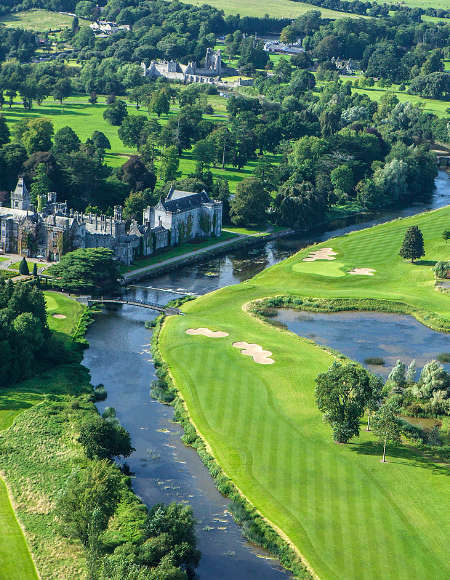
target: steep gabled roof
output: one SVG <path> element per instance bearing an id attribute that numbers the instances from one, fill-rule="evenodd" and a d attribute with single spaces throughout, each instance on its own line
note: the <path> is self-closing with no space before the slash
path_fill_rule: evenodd
<path id="1" fill-rule="evenodd" d="M 205 191 L 198 193 L 189 192 L 178 190 L 172 188 L 164 201 L 160 202 L 162 206 L 166 211 L 174 212 L 183 212 L 198 208 L 205 203 L 211 203 L 211 200 Z"/>

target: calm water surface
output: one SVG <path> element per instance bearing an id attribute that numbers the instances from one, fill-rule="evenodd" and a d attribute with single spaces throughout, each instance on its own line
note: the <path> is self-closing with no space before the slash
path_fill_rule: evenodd
<path id="1" fill-rule="evenodd" d="M 408 364 L 414 359 L 419 370 L 425 363 L 436 358 L 439 353 L 450 352 L 450 335 L 436 332 L 416 321 L 412 316 L 375 312 L 351 312 L 321 313 L 301 312 L 290 309 L 284 309 L 279 311 L 274 320 L 283 324 L 294 333 L 309 338 L 322 345 L 330 346 L 352 359 L 364 364 L 365 359 L 372 357 L 380 357 L 385 361 L 385 365 L 364 365 L 376 373 L 386 377 L 398 359 Z M 450 364 L 443 364 L 444 368 L 450 371 Z"/>
<path id="2" fill-rule="evenodd" d="M 246 543 L 227 510 L 228 501 L 218 493 L 208 473 L 193 450 L 184 446 L 180 440 L 181 428 L 172 422 L 173 410 L 151 399 L 149 392 L 151 382 L 155 377 L 149 349 L 151 331 L 145 329 L 144 322 L 155 317 L 156 313 L 136 307 L 125 306 L 106 310 L 96 318 L 87 335 L 91 347 L 85 353 L 83 362 L 90 369 L 93 384 L 104 383 L 108 392 L 108 400 L 98 405 L 101 411 L 106 405 L 115 407 L 120 421 L 130 431 L 135 451 L 127 461 L 135 475 L 132 487 L 147 505 L 162 502 L 178 501 L 191 504 L 198 523 L 197 532 L 202 558 L 196 575 L 202 580 L 245 579 L 275 580 L 290 577 L 274 561 L 265 559 L 264 554 Z M 129 296 L 164 304 L 178 295 L 173 292 L 204 294 L 225 286 L 246 280 L 266 268 L 286 258 L 306 245 L 402 216 L 410 215 L 450 204 L 449 178 L 445 172 L 440 172 L 436 182 L 436 191 L 430 203 L 416 206 L 375 219 L 304 237 L 294 237 L 271 241 L 257 248 L 232 251 L 223 256 L 209 259 L 203 263 L 187 266 L 129 288 Z M 399 334 L 388 321 L 374 338 L 377 348 L 383 349 L 384 355 L 377 355 L 371 347 L 369 356 L 383 356 L 387 361 L 389 349 L 396 345 L 387 338 Z M 390 352 L 390 359 L 414 357 L 419 361 L 430 352 L 427 337 L 406 357 Z M 373 329 L 373 321 L 360 328 L 361 340 Z M 398 330 L 413 329 L 415 320 L 408 318 Z M 310 332 L 320 334 L 319 325 L 325 329 L 325 323 L 319 323 Z M 450 350 L 449 346 L 437 349 L 437 353 Z M 360 355 L 348 352 L 349 356 L 358 360 Z M 410 333 L 416 338 L 417 328 Z M 331 331 L 322 330 L 323 336 Z"/>

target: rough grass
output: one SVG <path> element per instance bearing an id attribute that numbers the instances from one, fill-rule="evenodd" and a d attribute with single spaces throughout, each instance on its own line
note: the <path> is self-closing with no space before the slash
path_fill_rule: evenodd
<path id="1" fill-rule="evenodd" d="M 67 398 L 90 392 L 88 372 L 78 364 L 58 367 L 12 387 L 0 389 L 0 472 L 4 472 L 14 495 L 16 513 L 25 528 L 28 542 L 31 547 L 42 577 L 48 579 L 78 579 L 84 577 L 84 558 L 80 547 L 65 540 L 56 532 L 54 517 L 51 510 L 55 493 L 70 472 L 74 460 L 80 461 L 84 458 L 80 446 L 73 446 L 71 428 L 57 414 L 60 408 L 54 408 L 49 400 L 63 402 L 67 407 L 66 419 L 71 425 L 71 407 Z M 10 503 L 4 482 L 0 479 L 0 580 L 34 580 L 38 578 L 27 544 Z M 81 305 L 68 297 L 54 292 L 45 293 L 49 316 L 49 327 L 68 339 L 76 320 L 83 309 Z M 55 312 L 65 314 L 68 318 L 58 321 L 50 315 Z M 84 410 L 89 411 L 89 403 Z M 66 433 L 62 427 L 65 423 Z"/>
<path id="2" fill-rule="evenodd" d="M 70 15 L 38 9 L 33 10 L 18 12 L 6 15 L 0 18 L 0 25 L 12 28 L 19 28 L 41 32 L 64 28 L 71 27 L 73 19 Z M 80 26 L 89 26 L 89 21 L 80 18 L 79 21 Z"/>
<path id="3" fill-rule="evenodd" d="M 375 580 L 446 579 L 450 573 L 447 551 L 449 499 L 448 474 L 439 457 L 409 445 L 389 450 L 389 464 L 380 464 L 380 448 L 373 436 L 362 428 L 360 436 L 348 445 L 333 444 L 329 426 L 324 424 L 314 402 L 314 379 L 333 361 L 333 355 L 312 342 L 266 324 L 247 313 L 243 307 L 254 299 L 279 295 L 303 297 L 362 299 L 369 298 L 403 302 L 423 320 L 432 312 L 450 329 L 450 306 L 448 297 L 435 291 L 432 263 L 449 255 L 440 233 L 449 226 L 450 212 L 447 208 L 392 222 L 330 240 L 313 248 L 332 247 L 345 266 L 374 267 L 377 271 L 374 277 L 345 275 L 341 277 L 305 272 L 295 268 L 312 249 L 306 249 L 244 283 L 222 289 L 182 306 L 187 316 L 167 318 L 160 340 L 160 349 L 185 400 L 192 418 L 224 470 L 258 509 L 287 535 L 322 580 Z M 419 225 L 425 235 L 426 260 L 416 264 L 405 262 L 397 255 L 405 230 L 411 225 Z M 274 354 L 275 365 L 260 366 L 231 346 L 237 340 L 257 343 Z M 213 341 L 205 337 L 185 335 L 185 330 L 191 327 L 207 327 L 228 332 L 230 337 Z"/>

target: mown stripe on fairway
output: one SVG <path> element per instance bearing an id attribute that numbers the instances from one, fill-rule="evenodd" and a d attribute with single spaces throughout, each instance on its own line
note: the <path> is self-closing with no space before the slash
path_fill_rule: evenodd
<path id="1" fill-rule="evenodd" d="M 450 207 L 337 238 L 316 246 L 333 247 L 345 263 L 374 267 L 378 271 L 374 277 L 345 276 L 326 279 L 292 271 L 292 267 L 310 252 L 309 248 L 246 282 L 200 298 L 183 306 L 187 316 L 167 319 L 160 340 L 161 350 L 185 399 L 193 420 L 223 468 L 261 513 L 283 530 L 304 555 L 322 580 L 447 580 L 450 574 L 447 552 L 449 499 L 448 474 L 441 465 L 412 447 L 390 450 L 389 464 L 380 464 L 380 449 L 373 436 L 362 427 L 360 437 L 344 447 L 333 443 L 329 427 L 323 423 L 314 400 L 314 378 L 329 366 L 332 356 L 309 342 L 255 319 L 241 309 L 249 301 L 273 295 L 288 294 L 298 297 L 323 297 L 376 298 L 405 301 L 414 309 L 438 313 L 444 320 L 450 320 L 450 299 L 435 291 L 430 264 L 410 264 L 399 257 L 398 252 L 406 228 L 417 223 L 425 235 L 426 260 L 443 259 L 450 253 L 441 236 L 450 222 Z M 258 365 L 230 345 L 236 340 L 254 342 L 273 352 L 274 365 Z M 186 336 L 185 328 L 201 326 L 227 331 L 230 337 L 218 340 Z"/>
<path id="2" fill-rule="evenodd" d="M 0 580 L 38 580 L 38 576 L 27 545 L 25 538 L 18 522 L 11 504 L 6 486 L 3 480 L 0 477 Z"/>

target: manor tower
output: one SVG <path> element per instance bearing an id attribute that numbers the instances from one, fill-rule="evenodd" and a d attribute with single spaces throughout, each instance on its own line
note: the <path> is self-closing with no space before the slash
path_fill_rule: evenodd
<path id="1" fill-rule="evenodd" d="M 11 194 L 11 208 L 26 211 L 31 209 L 31 199 L 23 178 L 24 177 L 19 177 L 15 190 Z"/>

